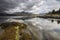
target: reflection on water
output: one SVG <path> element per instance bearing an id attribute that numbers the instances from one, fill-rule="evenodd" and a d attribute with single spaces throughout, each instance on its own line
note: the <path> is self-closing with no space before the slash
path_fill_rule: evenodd
<path id="1" fill-rule="evenodd" d="M 60 28 L 59 25 L 60 27 L 60 24 L 57 23 L 57 18 L 56 20 L 54 19 L 53 18 L 54 22 L 51 22 L 52 19 L 49 20 L 49 19 L 37 18 L 33 18 L 31 19 L 25 20 L 25 21 L 30 23 L 35 26 L 42 26 L 41 29 L 43 26 L 44 30 L 45 28 L 48 29 L 58 28 Z M 59 19 L 58 18 L 58 20 L 59 20 Z"/>
<path id="2" fill-rule="evenodd" d="M 38 39 L 39 40 L 60 40 L 60 24 L 57 23 L 57 20 L 60 20 L 60 19 L 49 19 L 37 18 L 25 19 L 26 20 L 16 19 L 9 18 L 11 19 L 7 18 L 9 19 L 0 19 L 0 23 L 3 22 L 13 22 L 14 21 L 19 22 L 23 22 L 27 24 L 28 28 L 28 30 L 34 34 Z M 58 29 L 59 29 L 59 30 L 58 31 Z"/>

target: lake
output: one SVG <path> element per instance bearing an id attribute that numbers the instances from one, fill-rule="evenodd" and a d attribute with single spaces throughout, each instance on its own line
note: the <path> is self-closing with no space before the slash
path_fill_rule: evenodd
<path id="1" fill-rule="evenodd" d="M 60 24 L 57 23 L 58 19 L 59 21 L 60 19 L 46 18 L 48 19 L 42 18 L 30 18 L 29 16 L 27 20 L 26 17 L 22 16 L 6 16 L 2 17 L 1 15 L 0 19 L 0 23 L 7 22 L 21 22 L 27 24 L 28 28 L 28 30 L 29 30 L 38 37 L 38 40 L 41 40 L 39 39 L 43 40 L 42 39 L 47 40 L 50 38 L 51 40 L 55 39 L 53 40 L 60 40 Z M 17 18 L 17 19 L 16 20 L 16 18 Z M 23 18 L 24 18 L 24 19 L 23 20 Z"/>

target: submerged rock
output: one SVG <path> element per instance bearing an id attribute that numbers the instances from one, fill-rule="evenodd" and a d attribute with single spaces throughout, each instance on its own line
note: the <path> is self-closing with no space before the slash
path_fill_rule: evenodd
<path id="1" fill-rule="evenodd" d="M 59 25 L 55 23 L 53 23 L 47 20 L 43 20 L 42 18 L 42 20 L 38 18 L 38 19 L 35 18 L 31 20 L 29 19 L 30 20 L 26 20 L 23 22 L 19 22 L 21 21 L 17 22 L 18 20 L 17 21 L 13 20 L 12 22 L 10 19 L 10 22 L 2 23 L 1 22 L 0 26 L 2 30 L 3 28 L 4 32 L 0 34 L 0 40 L 18 40 L 16 39 L 21 40 L 60 40 L 60 34 L 52 30 L 47 30 L 45 29 L 49 29 L 51 28 L 49 27 L 54 28 L 56 27 L 56 29 L 58 25 L 59 27 L 60 25 Z M 56 24 L 57 26 L 55 26 Z M 13 23 L 13 21 L 14 21 L 14 22 Z"/>
<path id="2" fill-rule="evenodd" d="M 0 24 L 0 27 L 5 30 L 4 31 L 0 36 L 0 40 L 17 40 L 15 38 L 17 37 L 15 36 L 18 34 L 18 35 L 19 40 L 32 40 L 32 36 L 28 33 L 23 31 L 25 31 L 26 28 L 27 30 L 27 25 L 23 23 L 13 22 L 7 22 L 9 23 L 4 23 Z M 19 29 L 18 33 L 17 32 L 17 34 L 16 33 L 16 30 L 17 30 Z M 15 28 L 18 26 L 20 28 L 17 29 Z"/>
<path id="3" fill-rule="evenodd" d="M 27 24 L 18 22 L 8 22 L 4 23 L 1 23 L 0 25 L 1 29 L 5 30 L 4 31 L 0 36 L 0 40 L 17 40 L 18 37 L 18 40 L 39 40 L 43 39 L 42 35 L 42 31 L 41 31 L 37 28 L 36 30 L 36 27 L 31 26 Z M 17 28 L 18 28 L 18 29 L 17 30 Z"/>

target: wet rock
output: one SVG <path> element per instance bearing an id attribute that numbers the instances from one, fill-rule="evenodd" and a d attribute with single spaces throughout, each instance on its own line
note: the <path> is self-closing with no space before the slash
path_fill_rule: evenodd
<path id="1" fill-rule="evenodd" d="M 51 20 L 51 22 L 54 22 L 54 20 Z"/>
<path id="2" fill-rule="evenodd" d="M 23 23 L 14 22 L 10 22 L 8 23 L 4 23 L 0 24 L 0 26 L 3 27 L 1 28 L 5 30 L 4 31 L 0 36 L 0 40 L 17 40 L 15 39 L 16 37 L 16 30 L 18 30 L 14 27 L 19 26 L 19 28 L 18 35 L 20 36 L 19 39 L 22 40 L 32 40 L 32 38 L 30 34 L 22 32 L 23 29 L 24 31 L 27 27 L 27 25 Z M 20 34 L 21 35 L 19 35 L 19 34 Z"/>
<path id="3" fill-rule="evenodd" d="M 57 23 L 60 24 L 60 21 L 58 19 Z"/>

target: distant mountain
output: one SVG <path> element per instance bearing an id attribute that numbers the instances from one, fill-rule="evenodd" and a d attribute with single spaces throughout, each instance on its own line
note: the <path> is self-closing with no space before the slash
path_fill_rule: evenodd
<path id="1" fill-rule="evenodd" d="M 4 12 L 0 12 L 0 16 L 5 16 L 10 15 Z"/>
<path id="2" fill-rule="evenodd" d="M 14 15 L 19 16 L 31 16 L 32 14 L 33 13 L 23 12 L 17 12 L 13 13 Z"/>
<path id="3" fill-rule="evenodd" d="M 33 13 L 23 12 L 16 12 L 12 14 L 8 14 L 3 12 L 4 13 L 0 13 L 0 16 L 31 16 L 32 14 Z"/>
<path id="4" fill-rule="evenodd" d="M 0 12 L 0 16 L 13 16 L 13 14 L 1 13 Z"/>

